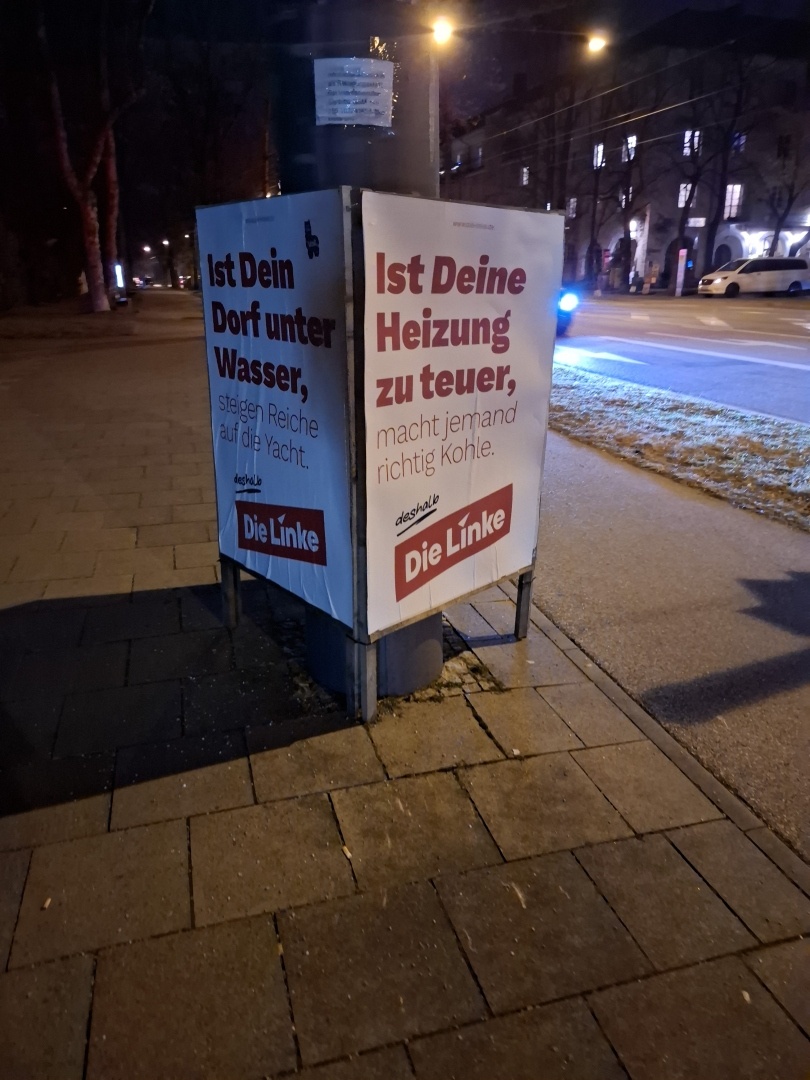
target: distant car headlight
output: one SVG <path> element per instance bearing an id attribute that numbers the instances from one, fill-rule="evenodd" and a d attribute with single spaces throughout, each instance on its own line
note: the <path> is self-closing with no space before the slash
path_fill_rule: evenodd
<path id="1" fill-rule="evenodd" d="M 564 292 L 561 296 L 558 302 L 558 306 L 561 311 L 568 313 L 572 312 L 578 306 L 579 300 L 578 296 L 572 292 Z"/>

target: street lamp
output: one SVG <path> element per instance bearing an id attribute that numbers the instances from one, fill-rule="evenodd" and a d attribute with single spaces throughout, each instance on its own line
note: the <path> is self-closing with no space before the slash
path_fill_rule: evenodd
<path id="1" fill-rule="evenodd" d="M 149 254 L 150 254 L 152 249 L 149 245 L 143 245 L 142 249 L 144 253 Z"/>
<path id="2" fill-rule="evenodd" d="M 445 18 L 439 18 L 433 25 L 433 35 L 436 43 L 442 45 L 448 42 L 453 33 L 453 28 L 449 21 Z"/>
<path id="3" fill-rule="evenodd" d="M 603 36 L 595 35 L 588 39 L 587 47 L 590 52 L 595 53 L 601 52 L 606 47 L 607 43 L 606 39 Z"/>

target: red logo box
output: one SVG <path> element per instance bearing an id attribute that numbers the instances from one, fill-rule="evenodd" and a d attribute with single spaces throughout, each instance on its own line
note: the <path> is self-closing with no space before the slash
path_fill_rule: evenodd
<path id="1" fill-rule="evenodd" d="M 510 532 L 513 489 L 511 484 L 441 519 L 394 548 L 396 600 L 401 600 L 446 570 L 499 541 Z"/>
<path id="2" fill-rule="evenodd" d="M 326 566 L 327 560 L 324 514 L 319 510 L 237 501 L 235 505 L 238 527 L 238 545 L 241 549 L 255 551 L 281 558 L 291 559 Z"/>

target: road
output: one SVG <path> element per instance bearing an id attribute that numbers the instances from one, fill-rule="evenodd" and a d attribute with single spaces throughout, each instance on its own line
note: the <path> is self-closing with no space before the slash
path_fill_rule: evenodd
<path id="1" fill-rule="evenodd" d="M 678 299 L 672 298 L 627 297 L 619 299 L 585 300 L 579 307 L 569 336 L 559 341 L 554 362 L 743 409 L 810 424 L 810 301 L 805 299 L 771 298 L 736 299 L 695 297 Z"/>
<path id="2" fill-rule="evenodd" d="M 810 577 L 810 540 L 806 533 L 739 509 L 550 432 L 539 534 L 535 602 L 589 655 L 720 778 L 798 850 L 810 859 Z"/>

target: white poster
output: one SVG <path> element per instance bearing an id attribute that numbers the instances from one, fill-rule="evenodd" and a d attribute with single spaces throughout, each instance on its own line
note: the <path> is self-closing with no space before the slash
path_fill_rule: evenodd
<path id="1" fill-rule="evenodd" d="M 366 274 L 365 365 L 366 471 L 369 633 L 375 634 L 432 611 L 530 565 L 534 558 L 562 262 L 563 216 L 363 192 L 362 209 Z"/>
<path id="2" fill-rule="evenodd" d="M 274 582 L 347 625 L 352 625 L 352 569 L 349 486 L 343 198 L 339 190 L 266 199 L 202 209 L 197 214 L 211 406 L 220 550 L 250 570 Z"/>
<path id="3" fill-rule="evenodd" d="M 331 58 L 314 60 L 314 74 L 317 126 L 335 124 L 392 127 L 394 62 L 363 57 L 357 58 Z"/>

